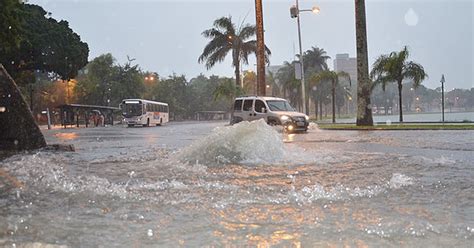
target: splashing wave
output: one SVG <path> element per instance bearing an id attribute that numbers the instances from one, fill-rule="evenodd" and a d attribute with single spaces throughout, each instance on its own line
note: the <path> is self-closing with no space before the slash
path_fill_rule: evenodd
<path id="1" fill-rule="evenodd" d="M 190 146 L 184 149 L 178 154 L 179 160 L 190 163 L 209 164 L 250 163 L 248 164 L 259 163 L 269 163 L 281 160 L 284 156 L 285 152 L 284 145 L 281 135 L 276 130 L 271 127 L 263 120 L 249 122 L 242 122 L 232 126 L 222 127 L 217 128 L 208 136 L 191 144 Z"/>

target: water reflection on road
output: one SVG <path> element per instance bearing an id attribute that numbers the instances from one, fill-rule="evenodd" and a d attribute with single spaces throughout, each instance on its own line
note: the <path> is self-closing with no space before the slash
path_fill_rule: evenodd
<path id="1" fill-rule="evenodd" d="M 23 184 L 23 188 L 0 187 L 0 245 L 62 245 L 72 247 L 118 246 L 123 247 L 187 246 L 240 246 L 321 247 L 412 246 L 469 246 L 474 238 L 474 199 L 472 193 L 474 173 L 474 133 L 463 131 L 392 131 L 388 132 L 324 131 L 313 128 L 306 134 L 284 134 L 258 122 L 228 127 L 222 122 L 210 123 L 171 123 L 162 127 L 142 128 L 115 127 L 80 129 L 57 129 L 44 132 L 49 143 L 75 144 L 76 153 L 37 152 L 15 156 L 0 162 L 0 169 Z"/>

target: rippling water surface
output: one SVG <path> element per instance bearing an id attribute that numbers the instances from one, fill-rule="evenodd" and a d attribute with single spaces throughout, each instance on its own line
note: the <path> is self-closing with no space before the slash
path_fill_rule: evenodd
<path id="1" fill-rule="evenodd" d="M 0 245 L 8 247 L 39 247 L 51 245 L 58 247 L 117 247 L 276 246 L 280 247 L 401 246 L 445 246 L 470 247 L 474 240 L 474 131 L 387 131 L 369 132 L 347 131 L 322 131 L 313 126 L 306 134 L 284 134 L 260 121 L 227 127 L 224 123 L 185 123 L 153 128 L 123 128 L 59 129 L 44 132 L 50 143 L 73 143 L 77 150 L 73 153 L 61 153 L 42 151 L 18 155 L 0 161 Z"/>

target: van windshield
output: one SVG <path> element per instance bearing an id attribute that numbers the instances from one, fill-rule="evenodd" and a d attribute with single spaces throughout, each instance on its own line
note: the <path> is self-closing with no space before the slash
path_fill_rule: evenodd
<path id="1" fill-rule="evenodd" d="M 269 100 L 268 102 L 267 100 L 268 107 L 269 107 L 271 111 L 289 111 L 293 112 L 296 111 L 287 101 L 279 100 Z"/>

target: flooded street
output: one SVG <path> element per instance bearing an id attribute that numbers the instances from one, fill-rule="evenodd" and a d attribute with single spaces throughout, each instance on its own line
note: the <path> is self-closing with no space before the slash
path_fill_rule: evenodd
<path id="1" fill-rule="evenodd" d="M 57 247 L 160 247 L 242 246 L 313 247 L 399 247 L 471 247 L 474 240 L 474 131 L 323 131 L 313 126 L 306 134 L 285 134 L 260 121 L 229 126 L 224 122 L 196 122 L 170 123 L 161 127 L 129 128 L 118 126 L 103 128 L 43 130 L 48 143 L 73 144 L 77 152 L 60 152 L 42 151 L 14 156 L 0 161 L 0 168 L 23 184 L 20 188 L 0 184 L 0 245 L 7 247 L 39 247 L 50 245 Z"/>

